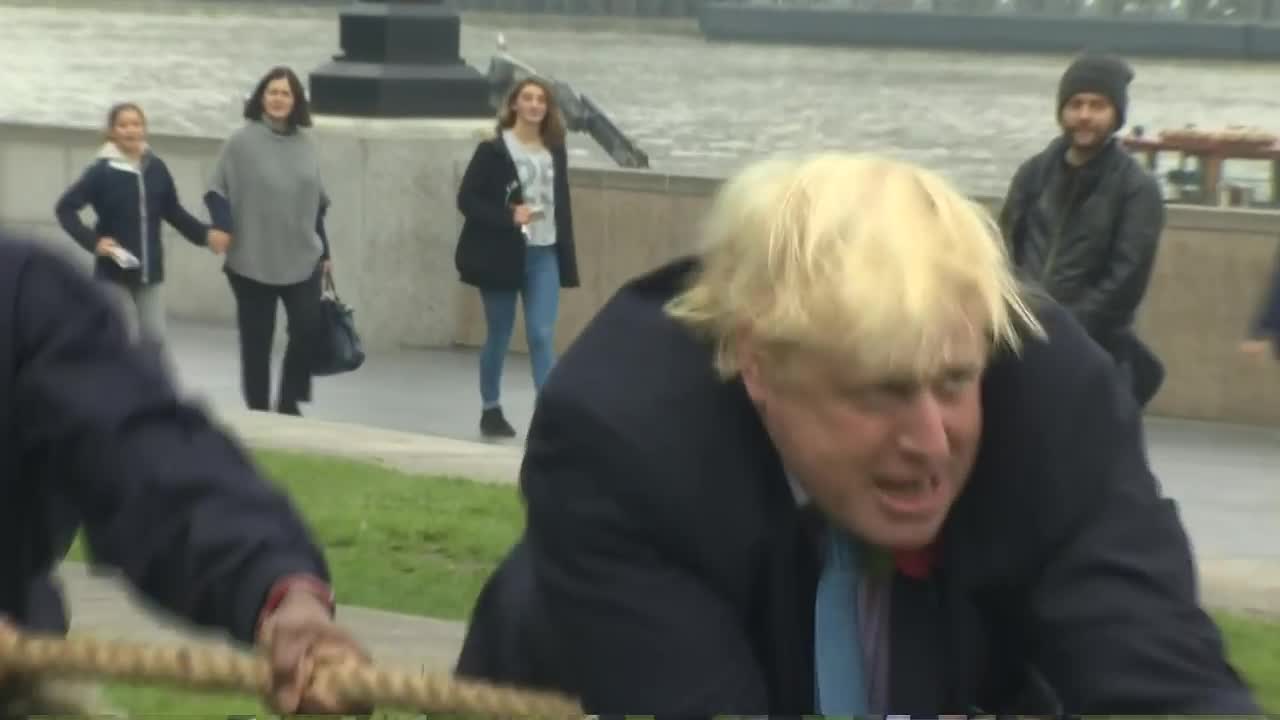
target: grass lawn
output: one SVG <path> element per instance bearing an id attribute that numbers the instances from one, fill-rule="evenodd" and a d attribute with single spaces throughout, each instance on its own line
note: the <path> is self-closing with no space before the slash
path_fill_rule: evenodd
<path id="1" fill-rule="evenodd" d="M 277 452 L 258 452 L 260 467 L 290 494 L 326 550 L 340 603 L 441 618 L 464 619 L 489 572 L 519 535 L 524 519 L 515 487 L 475 483 L 456 478 L 418 477 L 367 464 L 315 456 Z M 1280 623 L 1247 616 L 1215 614 L 1227 640 L 1232 660 L 1253 684 L 1266 711 L 1280 714 Z M 254 698 L 112 685 L 106 689 L 111 700 L 134 717 L 171 716 L 222 718 L 232 714 L 248 715 L 263 712 Z M 70 557 L 83 558 L 78 544 Z"/>
<path id="2" fill-rule="evenodd" d="M 324 547 L 340 603 L 463 621 L 489 573 L 520 534 L 523 526 L 522 507 L 515 487 L 471 482 L 460 478 L 414 476 L 367 464 L 311 455 L 269 451 L 255 453 L 261 468 L 289 494 Z M 106 692 L 115 705 L 137 717 L 178 715 L 225 718 L 229 714 L 255 714 L 263 711 L 256 699 L 216 694 L 198 694 L 112 684 Z M 84 554 L 78 542 L 68 557 L 83 560 Z"/>
<path id="3" fill-rule="evenodd" d="M 372 465 L 331 458 L 280 452 L 257 452 L 260 467 L 290 495 L 326 552 L 339 603 L 463 621 L 489 573 L 517 538 L 523 528 L 523 512 L 515 486 L 492 485 L 455 478 L 414 476 Z M 84 559 L 78 542 L 69 555 L 70 559 Z"/>

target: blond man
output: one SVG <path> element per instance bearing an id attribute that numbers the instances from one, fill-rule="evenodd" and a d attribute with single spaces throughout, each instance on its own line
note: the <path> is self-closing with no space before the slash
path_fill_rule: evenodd
<path id="1" fill-rule="evenodd" d="M 589 712 L 681 714 L 1082 713 L 1256 713 L 1248 691 L 1224 658 L 1219 632 L 1197 604 L 1189 544 L 1171 502 L 1161 497 L 1142 450 L 1137 407 L 1103 352 L 1062 308 L 1019 291 L 992 219 L 940 178 L 919 168 L 876 157 L 829 154 L 757 164 L 728 182 L 711 208 L 701 252 L 629 283 L 609 302 L 564 356 L 540 398 L 529 436 L 521 483 L 528 502 L 528 532 L 484 589 L 457 668 L 460 674 L 576 692 Z"/>

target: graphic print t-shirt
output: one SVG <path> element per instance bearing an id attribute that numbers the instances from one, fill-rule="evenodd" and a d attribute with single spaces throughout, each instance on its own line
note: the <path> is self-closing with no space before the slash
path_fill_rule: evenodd
<path id="1" fill-rule="evenodd" d="M 522 143 L 508 130 L 503 133 L 504 142 L 514 162 L 523 191 L 524 201 L 539 217 L 528 225 L 527 241 L 529 245 L 550 246 L 556 244 L 556 231 L 554 219 L 554 166 L 551 154 L 545 147 L 534 149 Z"/>

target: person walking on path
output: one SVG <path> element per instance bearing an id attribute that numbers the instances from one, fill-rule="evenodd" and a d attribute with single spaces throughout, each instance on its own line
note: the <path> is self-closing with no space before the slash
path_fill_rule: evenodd
<path id="1" fill-rule="evenodd" d="M 457 205 L 465 219 L 454 258 L 462 282 L 479 288 L 484 310 L 487 334 L 479 361 L 482 408 L 480 430 L 487 437 L 513 437 L 517 434 L 503 414 L 500 401 L 501 375 L 514 326 L 517 295 L 521 296 L 535 389 L 543 387 L 554 362 L 554 339 L 560 289 L 579 286 L 570 200 L 564 122 L 549 85 L 533 77 L 517 83 L 509 92 L 499 116 L 495 136 L 478 144 L 459 187 Z"/>
<path id="2" fill-rule="evenodd" d="M 185 209 L 166 163 L 148 146 L 146 117 L 140 105 L 127 102 L 114 105 L 108 112 L 105 141 L 94 160 L 56 202 L 55 215 L 60 225 L 81 247 L 95 255 L 94 273 L 122 302 L 134 336 L 163 353 L 166 332 L 165 307 L 161 291 L 164 275 L 164 245 L 161 238 L 162 222 L 168 222 L 195 246 L 209 246 L 210 228 Z M 92 208 L 97 220 L 91 229 L 78 215 L 87 206 Z"/>
<path id="3" fill-rule="evenodd" d="M 1242 343 L 1241 349 L 1245 354 L 1262 357 L 1268 349 L 1272 350 L 1276 358 L 1280 360 L 1280 252 L 1278 252 L 1269 283 L 1252 326 L 1249 338 Z"/>
<path id="4" fill-rule="evenodd" d="M 1137 310 L 1148 288 L 1165 219 L 1163 201 L 1157 181 L 1116 141 L 1115 134 L 1124 125 L 1133 70 L 1121 58 L 1085 53 L 1065 70 L 1058 87 L 1056 116 L 1062 132 L 1045 149 L 1022 164 L 1013 177 L 1000 218 L 1001 228 L 1018 270 L 1066 308 L 1110 355 L 1143 406 L 1154 396 L 1163 380 L 1164 369 L 1156 355 L 1139 339 L 1133 327 Z"/>
<path id="5" fill-rule="evenodd" d="M 312 401 L 311 359 L 319 326 L 322 276 L 332 270 L 324 219 L 329 203 L 320 172 L 319 157 L 312 137 L 304 130 L 312 125 L 308 100 L 298 76 L 288 67 L 275 67 L 262 77 L 244 108 L 245 125 L 226 140 L 217 162 L 205 199 L 215 230 L 212 245 L 226 249 L 225 271 L 236 302 L 241 355 L 242 389 L 249 410 L 270 410 L 270 376 L 277 303 L 283 301 L 288 323 L 288 336 L 276 408 L 282 414 L 301 415 L 299 403 Z"/>

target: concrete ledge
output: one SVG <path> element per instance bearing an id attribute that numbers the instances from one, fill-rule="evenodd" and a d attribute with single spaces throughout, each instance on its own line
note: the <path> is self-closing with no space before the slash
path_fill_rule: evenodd
<path id="1" fill-rule="evenodd" d="M 247 445 L 259 448 L 299 451 L 377 463 L 405 472 L 417 474 L 453 475 L 482 482 L 510 484 L 516 482 L 523 453 L 523 447 L 475 442 L 374 428 L 360 425 L 225 408 L 212 411 L 225 428 Z"/>
<path id="2" fill-rule="evenodd" d="M 223 423 L 248 446 L 303 451 L 381 463 L 406 472 L 456 475 L 486 482 L 512 483 L 516 480 L 523 451 L 520 447 L 472 442 L 372 428 L 358 425 L 228 409 L 217 412 Z M 1206 606 L 1231 611 L 1263 614 L 1280 619 L 1280 561 L 1265 558 L 1198 556 L 1196 562 L 1200 578 L 1202 598 Z"/>
<path id="3" fill-rule="evenodd" d="M 220 647 L 235 645 L 225 633 L 195 626 L 141 600 L 116 574 L 91 574 L 82 562 L 64 562 L 58 570 L 71 616 L 71 633 L 93 634 L 101 638 L 170 645 L 178 643 Z M 449 672 L 455 663 L 465 635 L 465 623 L 422 617 L 351 606 L 340 605 L 337 612 L 338 621 L 350 628 L 366 646 L 377 661 L 403 670 Z"/>
<path id="4" fill-rule="evenodd" d="M 1261 558 L 1241 558 L 1207 557 L 1197 559 L 1202 601 L 1207 607 L 1250 614 L 1261 614 L 1273 619 L 1280 619 L 1280 562 Z"/>

